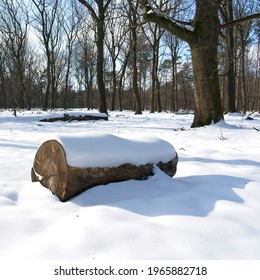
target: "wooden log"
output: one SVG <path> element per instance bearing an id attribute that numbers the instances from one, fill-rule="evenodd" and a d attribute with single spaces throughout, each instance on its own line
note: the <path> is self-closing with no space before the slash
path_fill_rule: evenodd
<path id="1" fill-rule="evenodd" d="M 153 175 L 154 163 L 164 172 L 170 176 L 174 176 L 176 172 L 178 157 L 173 147 L 167 142 L 165 143 L 170 152 L 168 156 L 172 159 L 165 161 L 151 162 L 151 158 L 147 160 L 150 162 L 145 162 L 145 158 L 141 164 L 135 164 L 127 162 L 127 158 L 122 158 L 127 163 L 120 163 L 120 161 L 116 164 L 107 164 L 108 161 L 114 162 L 116 157 L 120 158 L 119 154 L 106 159 L 106 166 L 102 166 L 96 167 L 95 165 L 82 167 L 82 158 L 87 158 L 89 156 L 93 160 L 93 147 L 89 141 L 85 138 L 81 139 L 73 144 L 73 141 L 67 141 L 53 139 L 45 142 L 40 146 L 36 154 L 31 172 L 32 182 L 39 182 L 44 186 L 52 191 L 53 194 L 57 195 L 62 202 L 67 200 L 94 186 L 133 179 L 140 180 L 144 180 L 149 176 Z M 76 157 L 81 159 L 78 166 L 72 166 L 68 161 L 74 165 L 76 165 L 75 159 L 71 158 L 71 151 L 67 151 L 67 156 L 65 151 L 68 150 L 68 143 L 79 146 L 79 143 L 82 143 L 81 148 L 76 150 L 81 152 Z M 126 149 L 131 149 L 131 144 L 129 147 L 129 141 L 112 135 L 112 140 L 115 140 L 115 146 L 126 145 Z M 135 142 L 135 147 L 141 146 L 141 150 L 148 145 L 151 149 L 150 153 L 154 153 L 152 147 L 156 148 L 160 146 L 158 141 L 157 146 L 152 143 L 147 143 Z M 142 157 L 138 148 L 135 157 Z M 98 141 L 100 136 L 96 140 L 97 142 L 97 154 L 100 149 Z M 108 137 L 101 137 L 101 141 L 107 141 Z M 157 159 L 160 152 L 161 151 L 157 151 Z M 114 149 L 111 155 L 116 152 Z M 92 137 L 92 143 L 95 139 Z M 111 145 L 106 146 L 109 149 Z M 87 147 L 90 150 L 86 151 Z M 119 147 L 119 152 L 122 152 Z M 101 156 L 104 156 L 101 151 Z"/>
<path id="2" fill-rule="evenodd" d="M 40 122 L 47 122 L 64 121 L 69 121 L 67 122 L 76 121 L 84 121 L 95 120 L 93 121 L 100 120 L 108 120 L 108 116 L 106 114 L 94 115 L 86 114 L 88 115 L 79 115 L 77 116 L 73 115 L 65 114 L 61 117 L 53 117 L 45 119 L 40 120 Z"/>

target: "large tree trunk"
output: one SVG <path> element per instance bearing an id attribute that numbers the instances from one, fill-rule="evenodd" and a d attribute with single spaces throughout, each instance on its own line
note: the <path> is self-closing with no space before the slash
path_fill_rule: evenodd
<path id="1" fill-rule="evenodd" d="M 219 23 L 218 12 L 220 1 L 216 0 L 215 1 L 209 0 L 196 0 L 196 13 L 194 21 L 194 33 L 197 39 L 189 42 L 191 47 L 194 81 L 195 111 L 195 115 L 192 127 L 202 126 L 211 124 L 213 122 L 215 123 L 223 119 L 223 112 L 219 87 L 218 70 L 217 52 L 219 32 Z"/>
<path id="2" fill-rule="evenodd" d="M 195 111 L 194 121 L 193 119 L 192 127 L 197 127 L 211 124 L 213 122 L 215 123 L 219 121 L 223 118 L 223 114 L 221 100 L 220 96 L 218 76 L 217 61 L 217 51 L 215 47 L 201 46 L 197 47 L 191 47 L 192 56 L 192 60 L 194 80 Z"/>
<path id="3" fill-rule="evenodd" d="M 221 103 L 221 99 L 218 81 L 218 70 L 217 55 L 218 39 L 220 28 L 218 13 L 221 1 L 219 0 L 196 0 L 196 13 L 192 23 L 193 31 L 189 28 L 185 28 L 173 20 L 166 17 L 152 9 L 152 8 L 147 0 L 138 0 L 145 14 L 145 19 L 154 22 L 158 24 L 167 30 L 172 34 L 189 43 L 191 49 L 195 91 L 194 90 L 195 100 L 195 115 L 192 127 L 202 126 L 217 122 L 223 119 L 223 111 Z"/>

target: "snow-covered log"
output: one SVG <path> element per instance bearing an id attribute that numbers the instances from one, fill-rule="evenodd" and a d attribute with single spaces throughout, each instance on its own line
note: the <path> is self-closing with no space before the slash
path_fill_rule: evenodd
<path id="1" fill-rule="evenodd" d="M 92 121 L 101 120 L 108 120 L 108 118 L 107 114 L 87 114 L 83 115 L 79 114 L 80 115 L 75 115 L 63 114 L 63 116 L 51 117 L 52 118 L 42 119 L 41 118 L 40 122 L 47 122 L 64 121 L 70 122 L 73 121 L 87 121 L 94 120 Z"/>
<path id="2" fill-rule="evenodd" d="M 131 179 L 142 180 L 153 174 L 155 164 L 164 172 L 170 176 L 175 176 L 178 158 L 175 148 L 169 143 L 161 139 L 155 138 L 123 138 L 111 134 L 101 133 L 89 133 L 87 134 L 79 134 L 71 136 L 65 135 L 43 142 L 36 153 L 32 169 L 32 182 L 39 181 L 44 186 L 52 191 L 52 193 L 57 195 L 61 201 L 65 201 L 94 186 L 127 180 Z"/>

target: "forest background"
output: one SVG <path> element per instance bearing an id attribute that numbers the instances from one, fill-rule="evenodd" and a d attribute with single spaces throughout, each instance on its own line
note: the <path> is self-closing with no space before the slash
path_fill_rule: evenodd
<path id="1" fill-rule="evenodd" d="M 138 104 L 143 109 L 151 112 L 187 110 L 194 110 L 194 87 L 190 51 L 187 44 L 155 23 L 143 23 L 143 13 L 136 1 L 125 0 L 121 1 L 111 0 L 104 1 L 56 0 L 0 0 L 0 108 L 42 108 L 100 108 L 100 88 L 103 94 L 105 106 L 100 110 L 136 110 Z M 230 91 L 235 99 L 233 111 L 260 111 L 260 21 L 258 19 L 239 23 L 221 31 L 219 36 L 218 57 L 218 72 L 222 104 L 225 113 L 230 111 L 229 105 Z M 259 0 L 223 0 L 220 5 L 219 16 L 221 25 L 259 12 Z M 168 17 L 173 18 L 181 24 L 187 22 L 195 16 L 195 1 L 185 0 L 167 0 L 165 1 L 151 1 L 158 10 Z M 99 81 L 100 73 L 103 80 Z M 230 79 L 233 85 L 230 89 Z M 103 88 L 99 85 L 103 81 Z"/>

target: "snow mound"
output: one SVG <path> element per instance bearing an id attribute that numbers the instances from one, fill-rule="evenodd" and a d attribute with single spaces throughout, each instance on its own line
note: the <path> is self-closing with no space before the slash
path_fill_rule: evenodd
<path id="1" fill-rule="evenodd" d="M 71 135 L 66 134 L 55 136 L 54 139 L 58 141 L 63 147 L 66 153 L 67 165 L 79 167 L 114 167 L 126 163 L 137 165 L 140 165 L 150 163 L 164 162 L 165 163 L 171 160 L 176 156 L 176 152 L 173 146 L 168 142 L 159 138 L 151 137 L 139 137 L 135 136 L 121 137 L 112 134 L 100 132 L 92 132 L 88 133 L 78 133 Z"/>

